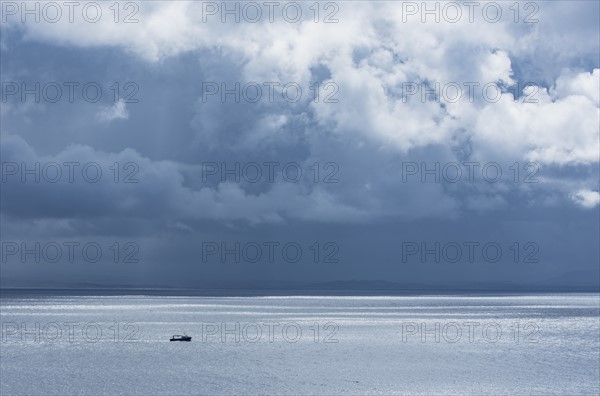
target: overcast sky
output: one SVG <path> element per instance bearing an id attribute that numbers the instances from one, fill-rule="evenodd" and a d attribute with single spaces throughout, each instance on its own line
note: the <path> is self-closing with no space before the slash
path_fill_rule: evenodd
<path id="1" fill-rule="evenodd" d="M 155 1 L 132 3 L 99 2 L 102 11 L 84 1 L 71 10 L 60 1 L 58 7 L 38 3 L 39 23 L 34 2 L 29 3 L 32 14 L 25 13 L 20 2 L 3 2 L 0 44 L 2 92 L 1 113 L 1 218 L 2 244 L 1 281 L 3 286 L 81 284 L 199 287 L 375 280 L 425 287 L 599 287 L 599 154 L 600 56 L 599 2 L 586 1 L 477 4 L 472 9 L 462 2 L 430 4 L 433 14 L 424 13 L 421 2 L 282 2 L 277 5 L 227 3 L 237 15 L 224 13 L 220 2 Z"/>

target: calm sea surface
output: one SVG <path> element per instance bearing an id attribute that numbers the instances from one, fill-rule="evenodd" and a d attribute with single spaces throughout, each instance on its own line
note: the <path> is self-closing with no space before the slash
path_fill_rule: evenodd
<path id="1" fill-rule="evenodd" d="M 0 347 L 0 394 L 5 395 L 71 395 L 298 394 L 600 394 L 600 327 L 598 294 L 559 294 L 555 295 L 493 296 L 300 297 L 296 296 L 264 297 L 89 296 L 4 296 L 0 301 L 2 340 Z M 171 335 L 185 333 L 193 338 L 191 342 L 169 342 Z"/>

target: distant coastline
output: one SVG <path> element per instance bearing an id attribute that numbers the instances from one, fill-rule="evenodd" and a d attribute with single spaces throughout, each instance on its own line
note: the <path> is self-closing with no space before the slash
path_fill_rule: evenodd
<path id="1" fill-rule="evenodd" d="M 343 297 L 362 296 L 366 297 L 403 296 L 458 296 L 462 295 L 471 296 L 502 296 L 551 294 L 600 294 L 600 290 L 591 288 L 554 288 L 504 289 L 416 289 L 358 289 L 324 288 L 282 289 L 234 288 L 196 289 L 174 288 L 112 288 L 108 287 L 100 288 L 0 288 L 0 298 L 21 297 L 55 296 L 141 296 L 222 297 L 275 297 L 294 296 L 303 297 L 320 296 Z"/>

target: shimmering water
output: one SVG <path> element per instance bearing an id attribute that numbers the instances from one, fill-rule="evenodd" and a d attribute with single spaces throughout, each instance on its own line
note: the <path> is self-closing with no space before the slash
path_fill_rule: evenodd
<path id="1" fill-rule="evenodd" d="M 2 331 L 0 350 L 0 391 L 1 395 L 18 394 L 92 395 L 109 394 L 144 395 L 223 394 L 596 394 L 600 393 L 600 345 L 599 296 L 594 294 L 484 297 L 478 296 L 328 297 L 225 297 L 91 296 L 4 297 L 0 300 Z M 170 336 L 185 333 L 193 337 L 192 342 L 169 342 Z"/>

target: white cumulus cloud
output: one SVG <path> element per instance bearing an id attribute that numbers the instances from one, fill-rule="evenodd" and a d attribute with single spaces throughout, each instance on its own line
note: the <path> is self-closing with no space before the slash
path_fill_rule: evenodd
<path id="1" fill-rule="evenodd" d="M 600 194 L 598 191 L 584 190 L 579 190 L 571 196 L 572 200 L 577 204 L 584 208 L 589 209 L 596 207 L 600 204 Z"/>

